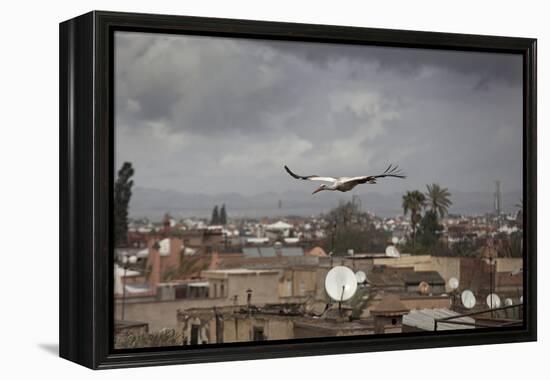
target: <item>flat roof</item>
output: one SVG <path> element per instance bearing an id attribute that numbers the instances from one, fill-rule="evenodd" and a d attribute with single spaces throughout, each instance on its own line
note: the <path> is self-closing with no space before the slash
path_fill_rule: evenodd
<path id="1" fill-rule="evenodd" d="M 244 256 L 248 258 L 259 257 L 278 257 L 278 253 L 282 256 L 286 257 L 290 257 L 303 256 L 305 251 L 300 247 L 284 247 L 276 248 L 273 246 L 261 246 L 259 247 L 244 247 L 243 252 Z"/>
<path id="2" fill-rule="evenodd" d="M 374 326 L 372 321 L 370 320 L 342 321 L 338 320 L 324 319 L 304 318 L 294 322 L 295 326 L 336 331 L 347 331 L 368 330 L 372 330 Z"/>
<path id="3" fill-rule="evenodd" d="M 426 331 L 434 331 L 435 327 L 435 319 L 457 316 L 461 314 L 445 308 L 440 308 L 436 309 L 422 309 L 412 310 L 410 313 L 403 316 L 403 325 L 414 327 Z M 474 326 L 468 325 L 454 324 L 439 322 L 438 325 L 438 330 L 447 330 L 470 329 L 476 328 Z M 470 317 L 461 317 L 459 318 L 454 318 L 453 321 L 456 322 L 475 323 L 474 319 Z"/>
<path id="4" fill-rule="evenodd" d="M 258 274 L 262 274 L 279 273 L 279 270 L 271 269 L 258 269 L 238 268 L 232 268 L 228 269 L 218 269 L 208 270 L 202 271 L 202 274 L 227 274 L 237 275 Z"/>
<path id="5" fill-rule="evenodd" d="M 188 283 L 187 286 L 190 287 L 209 287 L 209 282 L 207 281 L 204 281 L 200 282 L 196 282 Z"/>

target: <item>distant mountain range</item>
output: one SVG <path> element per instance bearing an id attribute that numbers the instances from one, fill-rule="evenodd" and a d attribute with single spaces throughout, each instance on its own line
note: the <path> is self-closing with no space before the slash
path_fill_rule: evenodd
<path id="1" fill-rule="evenodd" d="M 223 193 L 212 195 L 184 193 L 172 190 L 163 190 L 137 187 L 133 189 L 133 193 L 130 205 L 130 216 L 134 218 L 147 217 L 154 221 L 160 220 L 167 211 L 175 218 L 196 217 L 210 217 L 213 207 L 225 204 L 229 217 L 272 217 L 292 215 L 306 216 L 315 215 L 328 211 L 335 206 L 342 200 L 351 200 L 353 194 L 357 196 L 363 210 L 372 212 L 383 217 L 391 217 L 402 214 L 401 201 L 403 194 L 399 193 L 381 194 L 376 192 L 360 193 L 355 194 L 327 192 L 313 196 L 309 193 L 290 191 L 282 193 L 268 192 L 250 196 L 234 193 Z M 453 204 L 450 209 L 450 213 L 470 215 L 487 213 L 493 211 L 493 192 L 467 192 L 450 190 Z M 523 196 L 520 191 L 503 193 L 503 212 L 510 212 L 518 210 L 515 206 Z"/>

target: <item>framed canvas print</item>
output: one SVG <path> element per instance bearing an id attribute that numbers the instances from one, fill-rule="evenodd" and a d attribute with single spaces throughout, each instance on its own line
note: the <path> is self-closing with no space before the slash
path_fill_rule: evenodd
<path id="1" fill-rule="evenodd" d="M 104 368 L 251 359 L 531 341 L 536 339 L 536 45 L 535 39 L 125 13 L 91 12 L 60 24 L 60 356 L 91 368 Z"/>

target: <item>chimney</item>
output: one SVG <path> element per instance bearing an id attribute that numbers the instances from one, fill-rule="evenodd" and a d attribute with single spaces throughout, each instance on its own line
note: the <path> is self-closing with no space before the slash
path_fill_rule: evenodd
<path id="1" fill-rule="evenodd" d="M 149 250 L 148 260 L 147 264 L 147 268 L 151 271 L 149 274 L 149 285 L 150 289 L 156 291 L 158 284 L 160 281 L 161 271 L 160 254 L 159 249 L 160 247 L 157 241 L 151 240 Z"/>
<path id="2" fill-rule="evenodd" d="M 176 238 L 172 237 L 169 241 L 170 247 L 170 255 L 168 267 L 177 268 L 180 266 L 183 246 L 183 242 L 180 238 Z"/>
<path id="3" fill-rule="evenodd" d="M 405 314 L 408 314 L 410 310 L 406 308 L 406 306 L 401 303 L 399 295 L 394 294 L 388 294 L 383 297 L 379 304 L 374 307 L 370 312 L 374 320 L 374 334 L 384 334 L 387 329 L 393 330 L 394 329 L 402 330 L 402 319 Z"/>

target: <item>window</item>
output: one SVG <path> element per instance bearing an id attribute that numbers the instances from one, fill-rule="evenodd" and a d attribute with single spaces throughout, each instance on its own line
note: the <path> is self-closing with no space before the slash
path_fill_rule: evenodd
<path id="1" fill-rule="evenodd" d="M 305 293 L 305 283 L 302 281 L 300 281 L 299 286 L 299 295 L 304 295 Z"/>
<path id="2" fill-rule="evenodd" d="M 262 341 L 266 340 L 266 338 L 264 334 L 264 331 L 263 327 L 253 327 L 253 340 L 256 341 Z"/>
<path id="3" fill-rule="evenodd" d="M 192 325 L 191 328 L 191 335 L 190 344 L 192 345 L 196 345 L 200 342 L 198 342 L 199 336 L 199 330 L 200 326 L 198 325 Z"/>
<path id="4" fill-rule="evenodd" d="M 187 288 L 186 286 L 180 286 L 175 288 L 175 299 L 182 299 L 187 298 L 188 293 Z"/>

